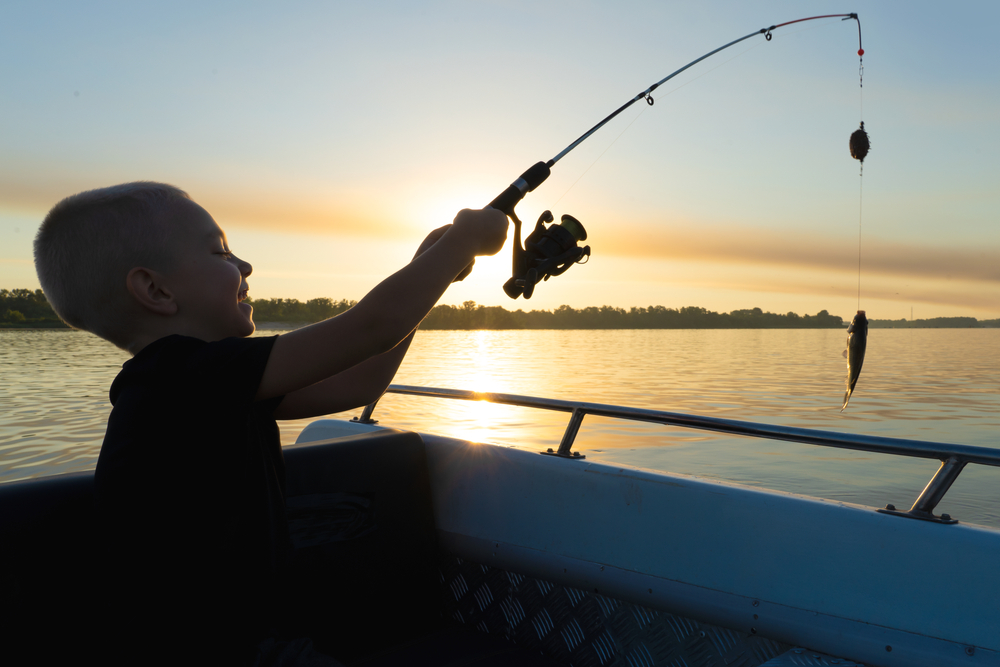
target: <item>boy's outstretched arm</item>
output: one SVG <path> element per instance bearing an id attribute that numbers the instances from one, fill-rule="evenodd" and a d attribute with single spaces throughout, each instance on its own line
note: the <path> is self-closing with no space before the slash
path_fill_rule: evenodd
<path id="1" fill-rule="evenodd" d="M 505 214 L 494 209 L 460 211 L 453 223 L 433 245 L 402 269 L 383 281 L 350 310 L 334 318 L 279 336 L 272 349 L 256 398 L 260 400 L 284 394 L 286 404 L 292 393 L 332 377 L 367 360 L 390 351 L 411 334 L 458 274 L 478 256 L 496 254 L 505 242 L 508 223 Z M 288 405 L 289 413 L 294 413 L 294 405 Z"/>
<path id="2" fill-rule="evenodd" d="M 274 412 L 274 417 L 280 420 L 313 418 L 356 408 L 375 402 L 380 398 L 392 380 L 407 351 L 413 337 L 412 333 L 391 350 L 362 362 L 344 371 L 317 383 L 286 395 Z"/>
<path id="3" fill-rule="evenodd" d="M 395 375 L 412 341 L 414 333 L 412 333 L 391 350 L 371 358 L 322 381 L 286 395 L 273 414 L 278 419 L 300 419 L 320 416 L 351 409 L 372 403 L 379 399 Z M 422 254 L 441 238 L 451 225 L 447 225 L 431 232 L 422 243 L 414 255 L 414 259 Z"/>

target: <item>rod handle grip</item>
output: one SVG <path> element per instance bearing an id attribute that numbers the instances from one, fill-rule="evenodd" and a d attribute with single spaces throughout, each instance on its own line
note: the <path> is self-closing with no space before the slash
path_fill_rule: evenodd
<path id="1" fill-rule="evenodd" d="M 532 191 L 539 185 L 547 179 L 551 172 L 550 165 L 544 162 L 537 162 L 527 170 L 487 206 L 501 211 L 512 217 L 516 204 L 520 202 L 527 193 Z M 455 278 L 455 282 L 461 281 L 471 273 L 474 261 Z"/>
<path id="2" fill-rule="evenodd" d="M 527 193 L 532 191 L 539 185 L 547 179 L 551 172 L 548 164 L 544 162 L 537 162 L 525 172 L 489 204 L 490 207 L 500 210 L 508 215 L 512 214 L 515 206 Z"/>

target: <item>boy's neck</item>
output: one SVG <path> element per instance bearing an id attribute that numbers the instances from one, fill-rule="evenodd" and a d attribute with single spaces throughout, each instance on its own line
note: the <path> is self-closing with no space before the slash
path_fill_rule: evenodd
<path id="1" fill-rule="evenodd" d="M 199 326 L 185 326 L 184 322 L 178 321 L 173 317 L 169 323 L 161 322 L 154 326 L 147 326 L 136 335 L 127 349 L 129 353 L 135 356 L 151 343 L 172 335 L 180 335 L 199 339 L 211 343 L 211 336 L 206 336 Z"/>

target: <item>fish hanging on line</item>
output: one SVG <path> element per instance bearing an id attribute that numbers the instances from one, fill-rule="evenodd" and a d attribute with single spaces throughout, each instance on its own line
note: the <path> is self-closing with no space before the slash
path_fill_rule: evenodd
<path id="1" fill-rule="evenodd" d="M 847 358 L 848 372 L 843 406 L 841 410 L 842 412 L 847 406 L 860 374 L 865 355 L 868 329 L 868 322 L 864 310 L 858 310 L 848 329 L 847 350 L 843 353 Z"/>
<path id="2" fill-rule="evenodd" d="M 861 281 L 861 220 L 859 207 L 858 282 L 858 294 L 859 308 L 848 329 L 847 350 L 843 353 L 847 360 L 848 370 L 844 400 L 841 412 L 846 408 L 859 378 L 865 355 L 867 342 L 868 322 L 864 311 L 860 309 Z M 849 140 L 850 155 L 861 163 L 861 171 L 859 175 L 863 175 L 863 163 L 870 149 L 870 140 L 865 128 L 864 122 L 860 120 L 860 127 L 851 134 Z M 859 66 L 859 88 L 863 89 L 863 59 Z M 859 58 L 863 58 L 864 50 L 860 46 L 860 21 L 859 23 Z"/>

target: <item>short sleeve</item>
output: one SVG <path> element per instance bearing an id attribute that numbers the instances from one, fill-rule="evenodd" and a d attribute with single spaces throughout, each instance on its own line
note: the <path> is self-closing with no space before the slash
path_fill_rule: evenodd
<path id="1" fill-rule="evenodd" d="M 261 382 L 276 336 L 252 338 L 229 338 L 214 342 L 206 342 L 195 338 L 173 335 L 156 341 L 145 348 L 132 360 L 126 364 L 121 380 L 148 386 L 155 384 L 159 390 L 168 394 L 183 392 L 184 396 L 168 396 L 167 404 L 183 403 L 193 406 L 210 404 L 223 411 L 248 407 L 253 401 Z M 116 404 L 118 379 L 110 392 L 112 403 Z"/>
<path id="2" fill-rule="evenodd" d="M 195 391 L 199 393 L 212 392 L 210 398 L 223 404 L 246 405 L 252 403 L 261 382 L 276 336 L 253 338 L 228 338 L 218 342 L 204 343 L 191 354 L 185 357 L 185 375 L 190 378 Z M 224 392 L 223 396 L 215 393 Z"/>

